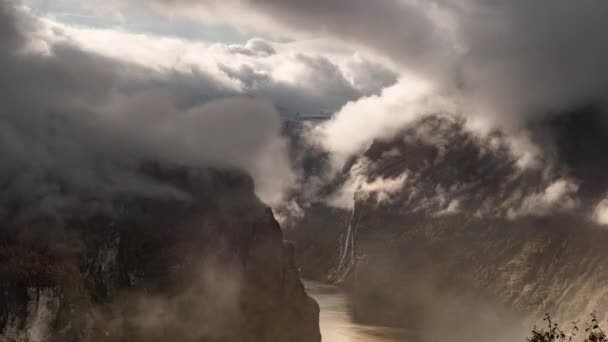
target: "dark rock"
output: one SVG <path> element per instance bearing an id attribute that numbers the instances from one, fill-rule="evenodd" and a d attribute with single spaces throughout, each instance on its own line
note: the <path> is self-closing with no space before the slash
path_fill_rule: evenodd
<path id="1" fill-rule="evenodd" d="M 130 196 L 114 200 L 119 212 L 98 214 L 91 216 L 72 215 L 61 231 L 79 235 L 78 244 L 67 247 L 50 243 L 46 245 L 5 234 L 0 249 L 0 341 L 126 341 L 319 342 L 318 305 L 305 292 L 294 265 L 292 246 L 283 242 L 282 232 L 270 209 L 261 203 L 255 196 L 251 179 L 233 171 L 191 170 L 180 168 L 164 168 L 154 163 L 143 167 L 142 172 L 155 181 L 163 182 L 188 196 L 165 199 Z"/>

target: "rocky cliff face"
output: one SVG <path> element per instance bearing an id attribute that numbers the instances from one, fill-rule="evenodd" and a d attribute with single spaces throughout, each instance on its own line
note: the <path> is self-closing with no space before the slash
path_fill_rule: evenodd
<path id="1" fill-rule="evenodd" d="M 450 340 L 519 340 L 546 311 L 560 321 L 585 320 L 593 310 L 605 321 L 608 297 L 605 286 L 608 280 L 606 244 L 608 240 L 608 232 L 593 222 L 584 198 L 574 198 L 578 184 L 567 170 L 526 169 L 521 167 L 496 136 L 484 140 L 465 131 L 460 123 L 443 118 L 430 118 L 391 141 L 377 142 L 363 155 L 353 162 L 349 178 L 359 180 L 352 210 L 332 208 L 322 203 L 312 204 L 289 233 L 303 247 L 297 258 L 306 276 L 343 281 L 353 294 L 357 317 L 362 320 L 409 327 L 433 333 L 428 339 L 450 336 Z M 325 255 L 330 260 L 319 264 L 309 255 Z M 352 267 L 344 267 L 344 253 L 354 247 L 353 257 L 346 255 L 346 263 L 352 263 Z M 334 241 L 321 244 L 314 243 L 316 239 Z M 351 243 L 345 241 L 349 235 L 354 236 Z"/>
<path id="2" fill-rule="evenodd" d="M 255 197 L 252 182 L 247 176 L 230 171 L 169 169 L 150 164 L 141 170 L 147 177 L 162 182 L 180 193 L 174 198 L 131 196 L 113 200 L 113 210 L 94 210 L 87 214 L 71 213 L 61 225 L 42 221 L 4 225 L 0 241 L 0 341 L 256 341 L 320 341 L 317 304 L 305 293 L 293 261 L 293 247 L 283 242 L 282 232 L 271 211 Z M 54 230 L 50 239 L 36 233 L 45 228 Z"/>

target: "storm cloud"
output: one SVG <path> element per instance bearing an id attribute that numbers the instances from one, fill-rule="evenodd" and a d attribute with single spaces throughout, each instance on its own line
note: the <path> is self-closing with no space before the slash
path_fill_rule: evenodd
<path id="1" fill-rule="evenodd" d="M 608 98 L 608 72 L 606 66 L 608 47 L 605 37 L 608 32 L 608 25 L 604 19 L 608 13 L 608 3 L 590 0 L 575 2 L 565 0 L 532 2 L 520 0 L 507 2 L 474 0 L 392 1 L 314 1 L 232 0 L 226 1 L 156 0 L 157 5 L 173 14 L 179 14 L 205 21 L 217 21 L 295 40 L 321 37 L 374 55 L 379 62 L 397 67 L 399 83 L 420 83 L 428 86 L 427 94 L 414 101 L 420 115 L 437 112 L 436 102 L 450 102 L 452 114 L 465 116 L 472 127 L 486 134 L 496 129 L 504 130 L 513 137 L 511 145 L 523 164 L 537 165 L 539 157 L 531 154 L 545 154 L 553 146 L 533 146 L 540 141 L 534 137 L 529 125 L 591 103 L 603 105 Z M 401 95 L 394 96 L 395 90 L 387 90 L 392 96 L 364 98 L 344 106 L 321 135 L 327 137 L 322 143 L 331 151 L 335 146 L 332 141 L 345 145 L 350 141 L 352 145 L 340 147 L 338 153 L 348 150 L 354 153 L 364 150 L 374 138 L 390 139 L 392 134 L 408 124 L 412 109 L 411 90 L 401 86 Z M 402 106 L 392 106 L 390 115 L 378 115 L 374 109 L 352 110 L 375 100 L 380 109 L 394 103 L 397 96 L 403 97 Z M 365 124 L 355 131 L 353 126 L 362 119 L 372 127 L 385 127 L 370 135 Z M 371 137 L 367 139 L 352 139 L 358 136 Z"/>
<path id="2" fill-rule="evenodd" d="M 48 93 L 41 97 L 65 105 L 72 101 L 97 114 L 104 111 L 153 111 L 160 107 L 176 118 L 197 116 L 191 113 L 207 112 L 208 102 L 246 94 L 251 98 L 235 100 L 290 114 L 333 114 L 333 118 L 310 134 L 312 141 L 331 153 L 338 169 L 349 157 L 365 150 L 376 140 L 390 139 L 417 119 L 429 114 L 447 113 L 465 118 L 467 128 L 483 136 L 500 130 L 519 166 L 548 168 L 561 163 L 580 186 L 577 191 L 597 203 L 605 196 L 603 183 L 586 181 L 603 165 L 594 149 L 601 150 L 603 129 L 585 144 L 574 148 L 570 141 L 579 139 L 560 118 L 572 111 L 592 103 L 603 118 L 608 86 L 608 73 L 604 64 L 608 56 L 608 46 L 606 42 L 608 5 L 598 1 L 512 1 L 508 3 L 478 0 L 386 1 L 358 1 L 192 0 L 157 0 L 153 2 L 114 0 L 94 6 L 119 12 L 138 6 L 165 15 L 199 20 L 202 25 L 228 25 L 256 37 L 240 44 L 203 44 L 176 38 L 152 39 L 148 36 L 110 30 L 85 30 L 56 23 L 50 26 L 54 38 L 46 42 L 52 53 L 45 57 L 45 64 L 68 58 L 103 61 L 93 63 L 92 72 L 100 80 L 82 85 L 53 86 L 53 92 L 71 87 L 69 101 Z M 23 32 L 35 32 L 22 20 L 12 20 L 11 30 L 3 30 L 7 46 L 25 41 Z M 255 174 L 250 158 L 235 156 L 229 160 Z M 198 127 L 187 119 L 153 121 L 164 127 L 171 124 Z M 217 160 L 217 156 L 198 153 L 197 158 Z M 167 146 L 164 142 L 155 145 L 145 138 L 144 146 Z M 277 121 L 271 120 L 262 127 L 279 127 Z M 110 38 L 117 43 L 111 48 L 102 43 Z M 45 82 L 41 82 L 19 94 L 26 94 Z M 276 151 L 282 143 L 266 144 Z M 153 127 L 154 136 L 164 136 Z M 187 145 L 179 155 L 187 154 Z M 166 51 L 182 51 L 175 55 Z"/>
<path id="3" fill-rule="evenodd" d="M 143 161 L 156 160 L 169 164 L 219 168 L 237 168 L 249 172 L 256 180 L 259 196 L 270 202 L 278 200 L 282 192 L 294 179 L 285 151 L 285 143 L 279 135 L 281 127 L 279 116 L 271 102 L 238 96 L 205 77 L 183 76 L 175 73 L 168 76 L 139 66 L 83 51 L 72 45 L 54 44 L 44 53 L 28 49 L 41 24 L 26 10 L 4 2 L 0 8 L 2 20 L 0 86 L 0 151 L 3 157 L 0 173 L 0 180 L 3 190 L 0 199 L 5 214 L 15 219 L 38 214 L 53 216 L 80 204 L 84 198 L 102 199 L 119 194 L 135 193 L 150 196 L 184 196 L 175 190 L 140 176 L 137 170 Z M 197 96 L 196 85 L 206 84 L 215 90 L 215 100 Z"/>
<path id="4" fill-rule="evenodd" d="M 487 110 L 492 109 L 503 115 L 523 115 L 540 114 L 597 99 L 605 100 L 607 95 L 608 73 L 605 68 L 608 55 L 608 44 L 605 39 L 608 29 L 605 19 L 608 14 L 608 4 L 594 0 L 575 2 L 565 0 L 555 1 L 526 1 L 492 2 L 475 0 L 461 1 L 444 0 L 424 4 L 418 1 L 344 2 L 320 2 L 270 1 L 252 1 L 261 7 L 281 10 L 281 14 L 296 13 L 299 18 L 311 18 L 306 27 L 335 27 L 336 34 L 351 35 L 363 44 L 377 48 L 380 53 L 385 53 L 409 70 L 420 71 L 418 64 L 411 62 L 410 54 L 430 63 L 430 72 L 424 70 L 423 74 L 435 80 L 434 73 L 447 71 L 448 75 L 439 74 L 439 79 L 453 78 L 449 85 L 473 97 Z M 370 33 L 368 37 L 355 29 L 364 27 Z M 339 19 L 318 16 L 322 12 Z M 414 16 L 427 19 L 410 19 Z M 399 20 L 391 20 L 395 16 L 399 16 Z M 324 20 L 320 24 L 312 20 Z M 347 32 L 340 33 L 338 27 Z M 301 7 L 309 7 L 308 12 Z M 391 43 L 380 44 L 384 40 Z"/>
<path id="5" fill-rule="evenodd" d="M 197 18 L 206 23 L 215 22 L 294 40 L 316 37 L 331 39 L 338 45 L 355 46 L 357 50 L 374 52 L 380 59 L 388 60 L 400 67 L 402 73 L 435 84 L 438 93 L 459 98 L 464 101 L 461 111 L 466 114 L 489 116 L 500 124 L 521 125 L 531 115 L 541 115 L 594 100 L 604 101 L 607 95 L 608 75 L 605 65 L 608 55 L 608 47 L 605 38 L 608 28 L 604 19 L 608 13 L 608 5 L 602 1 L 586 0 L 574 2 L 566 0 L 532 2 L 521 0 L 503 2 L 476 0 L 433 0 L 429 1 L 397 0 L 370 1 L 360 0 L 307 1 L 249 0 L 155 0 L 153 7 L 166 13 Z M 134 2 L 116 0 L 107 5 L 117 8 Z"/>
<path id="6" fill-rule="evenodd" d="M 608 13 L 608 5 L 603 2 L 591 0 L 575 2 L 565 0 L 532 2 L 520 0 L 504 2 L 472 0 L 396 1 L 305 1 L 243 0 L 220 1 L 157 0 L 162 4 L 178 11 L 180 7 L 199 8 L 201 17 L 230 13 L 239 14 L 250 11 L 283 29 L 284 35 L 327 36 L 373 50 L 388 57 L 408 71 L 416 75 L 441 82 L 439 87 L 448 87 L 474 97 L 485 109 L 492 108 L 504 115 L 527 115 L 599 98 L 605 99 L 608 75 L 604 68 L 608 47 L 604 39 L 608 29 L 604 19 Z M 252 19 L 249 24 L 264 29 L 263 25 Z M 240 25 L 246 25 L 250 16 L 245 15 Z"/>

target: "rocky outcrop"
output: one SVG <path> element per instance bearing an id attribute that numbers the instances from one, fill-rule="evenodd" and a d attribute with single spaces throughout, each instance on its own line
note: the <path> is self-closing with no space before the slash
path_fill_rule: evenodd
<path id="1" fill-rule="evenodd" d="M 46 288 L 42 287 L 5 287 L 3 290 L 2 309 L 3 315 L 1 321 L 4 328 L 2 335 L 2 341 L 26 342 L 31 341 L 40 342 L 49 340 L 52 335 L 51 331 L 55 318 L 58 314 L 60 306 L 60 297 L 55 288 L 50 287 Z"/>
<path id="2" fill-rule="evenodd" d="M 281 230 L 271 211 L 255 197 L 252 182 L 247 176 L 232 171 L 194 170 L 147 165 L 141 169 L 143 174 L 176 190 L 175 198 L 131 196 L 113 200 L 113 210 L 86 215 L 71 214 L 55 233 L 63 235 L 52 242 L 29 238 L 25 232 L 33 225 L 40 226 L 45 222 L 30 223 L 26 226 L 4 228 L 0 245 L 0 341 L 186 341 L 319 342 L 318 305 L 306 294 L 293 261 L 293 247 L 284 242 Z"/>

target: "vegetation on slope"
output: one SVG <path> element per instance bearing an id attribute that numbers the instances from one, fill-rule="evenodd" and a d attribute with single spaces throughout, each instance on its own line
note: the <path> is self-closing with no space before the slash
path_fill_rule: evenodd
<path id="1" fill-rule="evenodd" d="M 559 324 L 553 321 L 550 315 L 546 314 L 544 320 L 546 323 L 546 328 L 534 328 L 532 331 L 532 336 L 526 340 L 529 342 L 571 342 L 580 340 L 582 337 L 584 342 L 607 342 L 607 337 L 606 335 L 600 326 L 595 313 L 591 313 L 589 321 L 585 323 L 585 331 L 579 336 L 578 334 L 580 330 L 578 326 L 578 322 L 572 322 L 572 326 L 569 333 L 567 333 L 561 329 Z"/>

